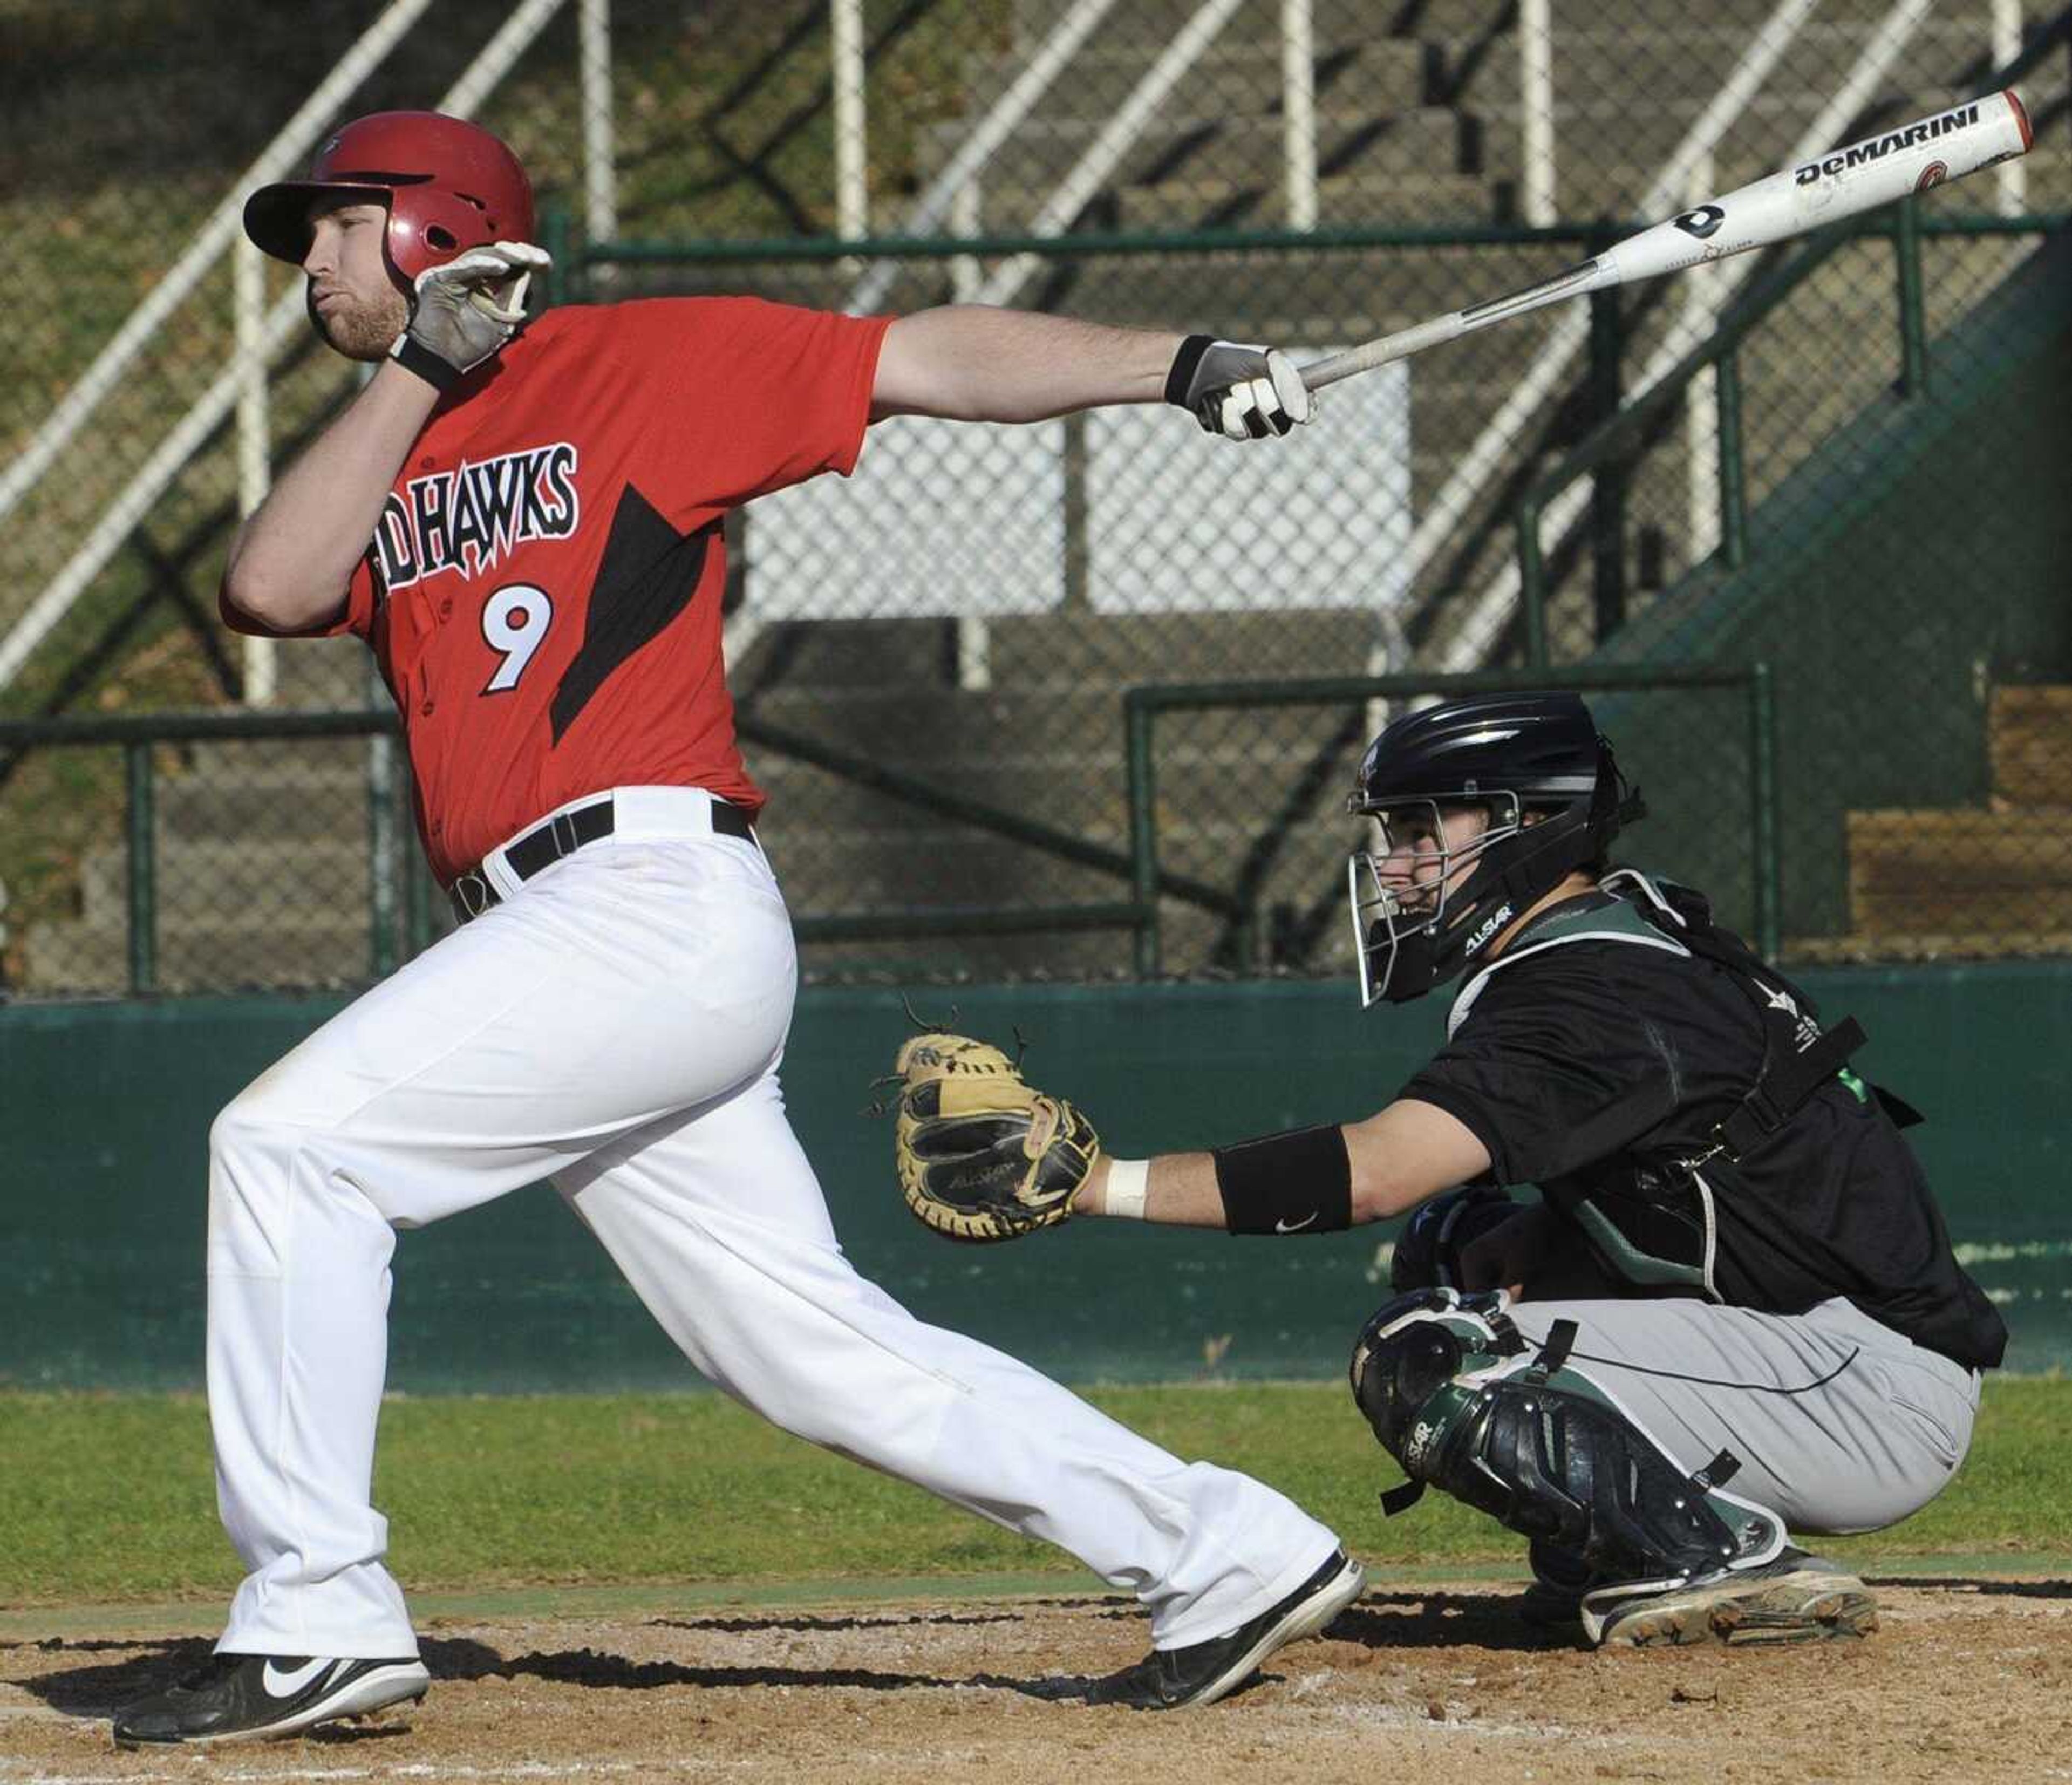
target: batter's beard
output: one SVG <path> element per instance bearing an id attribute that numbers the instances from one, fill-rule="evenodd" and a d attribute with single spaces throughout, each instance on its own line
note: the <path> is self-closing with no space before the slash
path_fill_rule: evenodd
<path id="1" fill-rule="evenodd" d="M 409 321 L 409 304 L 401 294 L 391 292 L 368 302 L 342 297 L 319 313 L 311 299 L 308 309 L 312 324 L 328 346 L 347 359 L 371 364 L 384 358 Z"/>

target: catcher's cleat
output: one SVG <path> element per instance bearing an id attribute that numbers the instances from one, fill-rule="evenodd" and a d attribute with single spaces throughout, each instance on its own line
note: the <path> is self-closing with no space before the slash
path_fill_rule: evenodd
<path id="1" fill-rule="evenodd" d="M 384 1660 L 286 1657 L 218 1654 L 168 1688 L 123 1707 L 113 1719 L 113 1738 L 119 1748 L 162 1744 L 200 1744 L 284 1738 L 338 1720 L 363 1717 L 406 1701 L 421 1701 L 430 1684 L 430 1673 L 416 1657 Z"/>
<path id="2" fill-rule="evenodd" d="M 1141 1663 L 1092 1683 L 1083 1696 L 1088 1705 L 1118 1705 L 1137 1709 L 1170 1709 L 1212 1704 L 1245 1681 L 1272 1654 L 1290 1643 L 1318 1634 L 1359 1596 L 1365 1583 L 1362 1566 L 1338 1550 L 1296 1590 L 1265 1612 L 1223 1637 L 1174 1649 L 1153 1651 Z"/>
<path id="3" fill-rule="evenodd" d="M 1862 1581 L 1832 1561 L 1788 1546 L 1774 1561 L 1755 1568 L 1714 1571 L 1672 1588 L 1636 1592 L 1632 1583 L 1593 1589 L 1581 1594 L 1579 1612 L 1585 1636 L 1598 1646 L 1655 1647 L 1714 1642 L 1731 1646 L 1812 1641 L 1865 1635 L 1877 1627 L 1876 1603 Z"/>

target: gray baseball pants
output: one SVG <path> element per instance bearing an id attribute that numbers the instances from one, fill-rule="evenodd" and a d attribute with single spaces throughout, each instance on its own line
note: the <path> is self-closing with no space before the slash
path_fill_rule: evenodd
<path id="1" fill-rule="evenodd" d="M 1979 1398 L 1980 1374 L 1922 1347 L 1838 1298 L 1790 1317 L 1682 1299 L 1520 1301 L 1510 1311 L 1519 1331 L 1536 1346 L 1563 1318 L 1577 1327 L 1569 1363 L 1605 1391 L 1684 1468 L 1695 1472 L 1725 1450 L 1741 1462 L 1727 1491 L 1774 1511 L 1795 1532 L 1844 1533 L 1883 1528 L 1918 1510 L 1942 1488 L 1967 1452 Z"/>

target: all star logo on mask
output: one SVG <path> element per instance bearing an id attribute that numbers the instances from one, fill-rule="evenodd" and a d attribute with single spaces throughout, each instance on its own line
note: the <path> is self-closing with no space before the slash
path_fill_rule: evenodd
<path id="1" fill-rule="evenodd" d="M 370 550 L 383 587 L 392 591 L 453 570 L 471 577 L 480 575 L 524 541 L 572 536 L 580 520 L 580 504 L 576 483 L 579 452 L 573 442 L 561 442 L 510 453 L 411 479 L 402 492 L 389 494 Z"/>
<path id="2" fill-rule="evenodd" d="M 1513 914 L 1513 907 L 1508 901 L 1484 920 L 1470 938 L 1465 949 L 1466 955 L 1472 956 L 1503 926 L 1510 920 Z"/>

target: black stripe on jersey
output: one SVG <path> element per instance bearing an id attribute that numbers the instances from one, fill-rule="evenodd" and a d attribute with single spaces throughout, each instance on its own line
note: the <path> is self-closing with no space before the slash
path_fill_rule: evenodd
<path id="1" fill-rule="evenodd" d="M 606 545 L 586 607 L 583 642 L 555 691 L 550 709 L 554 742 L 557 742 L 605 681 L 635 652 L 656 637 L 688 606 L 702 574 L 709 544 L 722 524 L 717 519 L 688 534 L 680 533 L 629 483 L 615 512 Z"/>

